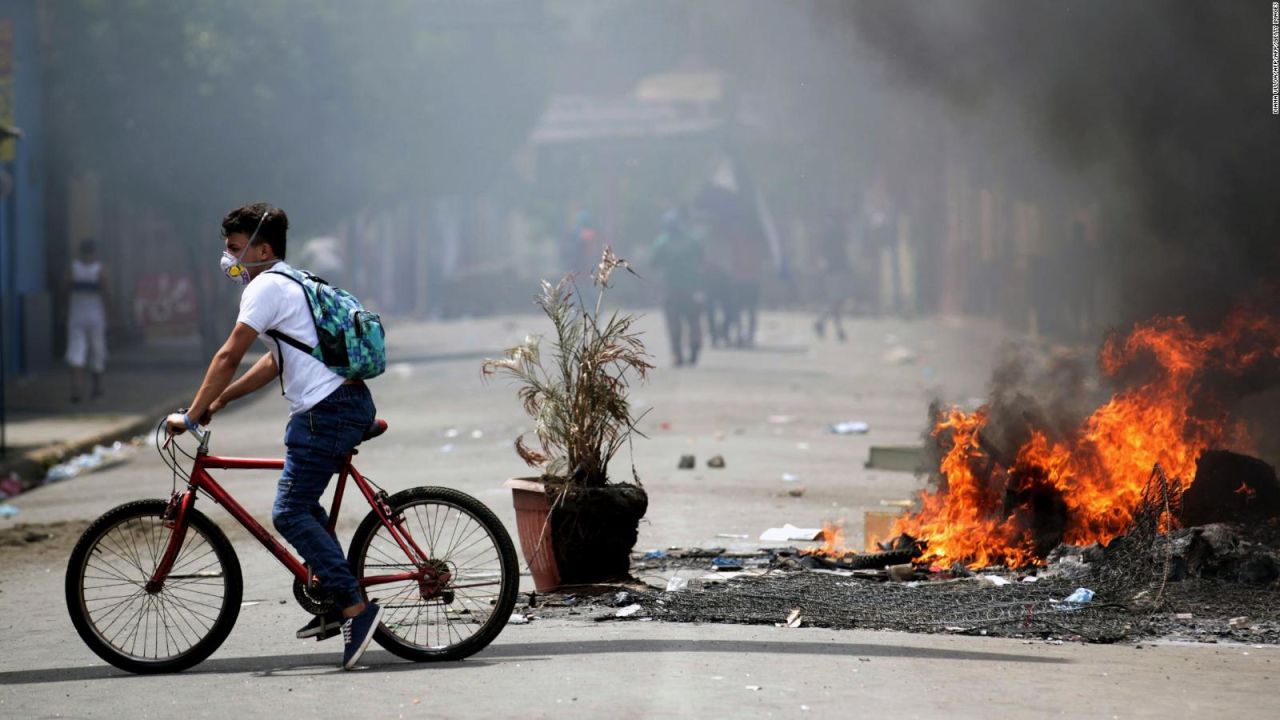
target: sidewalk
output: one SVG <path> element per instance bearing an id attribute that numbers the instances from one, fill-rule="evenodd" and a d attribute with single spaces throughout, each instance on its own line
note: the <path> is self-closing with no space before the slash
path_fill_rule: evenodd
<path id="1" fill-rule="evenodd" d="M 16 473 L 26 488 L 40 481 L 49 465 L 92 448 L 95 444 L 106 444 L 142 433 L 159 421 L 161 415 L 187 403 L 201 380 L 207 363 L 197 342 L 179 342 L 112 348 L 102 397 L 73 404 L 70 400 L 70 371 L 61 361 L 42 371 L 8 379 L 5 386 L 5 454 L 0 459 L 0 479 Z"/>
<path id="2" fill-rule="evenodd" d="M 60 359 L 42 371 L 8 379 L 5 385 L 5 453 L 0 459 L 0 483 L 16 473 L 24 491 L 39 484 L 50 466 L 91 449 L 152 431 L 163 415 L 189 403 L 207 368 L 208 358 L 195 338 L 111 348 L 102 398 L 70 402 L 70 370 Z M 477 332 L 470 321 L 434 323 L 400 317 L 390 319 L 398 333 L 396 350 L 390 359 L 394 362 L 430 362 L 463 357 L 477 361 L 497 352 L 498 346 L 486 352 L 478 351 Z M 508 332 L 507 345 L 518 343 L 522 336 L 509 334 L 514 326 L 509 319 L 501 321 Z M 250 364 L 263 349 L 256 343 L 244 365 Z"/>

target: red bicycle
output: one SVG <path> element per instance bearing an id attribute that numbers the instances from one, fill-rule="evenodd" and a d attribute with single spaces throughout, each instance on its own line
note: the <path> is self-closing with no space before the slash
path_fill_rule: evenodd
<path id="1" fill-rule="evenodd" d="M 318 615 L 333 610 L 334 602 L 304 564 L 267 531 L 209 474 L 209 469 L 283 469 L 283 460 L 221 457 L 208 454 L 209 430 L 196 432 L 200 444 L 194 456 L 180 447 L 174 436 L 162 435 L 163 422 L 156 432 L 156 446 L 174 476 L 171 498 L 134 501 L 112 509 L 89 526 L 72 552 L 65 581 L 67 608 L 80 636 L 93 652 L 114 666 L 133 673 L 178 672 L 209 658 L 228 636 L 241 609 L 243 582 L 239 560 L 225 533 L 194 505 L 201 492 L 223 507 L 295 577 L 294 596 L 304 609 Z M 327 529 L 334 533 L 348 478 L 371 507 L 351 539 L 347 558 L 367 600 L 372 597 L 385 609 L 374 639 L 393 654 L 413 661 L 460 660 L 484 648 L 501 632 L 512 612 L 518 591 L 518 568 L 513 543 L 501 522 L 484 504 L 464 493 L 444 487 L 417 487 L 389 495 L 356 470 L 349 456 L 334 491 Z M 367 440 L 386 431 L 386 422 L 378 420 L 366 436 Z M 191 471 L 184 471 L 178 452 L 193 462 Z"/>

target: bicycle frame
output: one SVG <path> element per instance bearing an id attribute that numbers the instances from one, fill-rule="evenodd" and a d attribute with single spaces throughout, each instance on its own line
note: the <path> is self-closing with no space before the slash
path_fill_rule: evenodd
<path id="1" fill-rule="evenodd" d="M 173 493 L 165 517 L 165 523 L 172 531 L 165 552 L 147 585 L 148 592 L 156 592 L 163 587 L 183 545 L 188 525 L 188 511 L 193 507 L 198 493 L 203 491 L 216 503 L 222 506 L 291 573 L 304 585 L 312 580 L 305 564 L 288 550 L 270 533 L 209 474 L 208 469 L 245 470 L 283 470 L 283 459 L 224 457 L 208 454 L 207 446 L 209 437 L 207 430 L 201 441 L 186 490 Z M 403 518 L 393 518 L 384 491 L 375 492 L 367 479 L 358 472 L 350 460 L 358 452 L 353 449 L 340 472 L 329 514 L 328 532 L 334 533 L 348 478 L 352 480 L 416 570 L 409 572 L 358 578 L 361 587 L 411 580 L 418 581 L 425 596 L 436 593 L 450 580 L 449 573 L 441 571 L 428 562 L 429 557 L 402 526 Z"/>

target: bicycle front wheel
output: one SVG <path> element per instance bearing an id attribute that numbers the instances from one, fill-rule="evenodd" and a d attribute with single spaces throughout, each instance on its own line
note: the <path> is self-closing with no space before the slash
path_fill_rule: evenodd
<path id="1" fill-rule="evenodd" d="M 139 674 L 177 672 L 203 661 L 223 643 L 239 615 L 242 592 L 242 576 L 237 557 L 225 534 L 206 516 L 192 508 L 187 511 L 189 522 L 184 542 L 162 589 L 148 593 L 146 586 L 164 554 L 172 532 L 165 527 L 164 514 L 168 503 L 163 500 L 142 500 L 122 505 L 106 513 L 87 529 L 71 554 L 65 581 L 66 604 L 73 623 L 81 638 L 95 654 L 120 669 Z"/>
<path id="2" fill-rule="evenodd" d="M 484 648 L 500 633 L 512 613 L 518 592 L 519 571 L 514 546 L 502 523 L 484 504 L 464 493 L 443 487 L 419 487 L 397 493 L 387 500 L 401 529 L 428 557 L 427 562 L 450 577 L 446 584 L 429 588 L 413 579 L 366 586 L 365 592 L 383 607 L 383 617 L 374 639 L 387 650 L 403 658 L 418 661 L 460 660 Z M 362 521 L 353 538 L 348 556 L 357 578 L 398 575 L 418 569 L 373 511 Z"/>

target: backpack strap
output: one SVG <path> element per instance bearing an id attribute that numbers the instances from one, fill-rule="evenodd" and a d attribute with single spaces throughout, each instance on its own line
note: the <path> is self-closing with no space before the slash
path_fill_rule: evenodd
<path id="1" fill-rule="evenodd" d="M 278 341 L 289 345 L 309 355 L 313 353 L 314 348 L 276 329 L 270 329 L 265 333 Z"/>
<path id="2" fill-rule="evenodd" d="M 276 329 L 269 329 L 265 334 L 276 340 L 278 349 L 278 376 L 282 395 L 286 394 L 283 379 L 284 372 L 283 349 L 281 343 L 289 345 L 308 355 L 313 354 L 313 348 L 298 340 Z M 304 291 L 304 297 L 312 314 L 314 321 L 314 310 L 311 306 L 310 298 L 306 293 L 306 285 L 293 274 L 285 271 L 272 268 L 265 273 L 277 274 L 286 277 L 302 286 Z M 298 274 L 318 280 L 304 271 L 295 270 Z"/>

